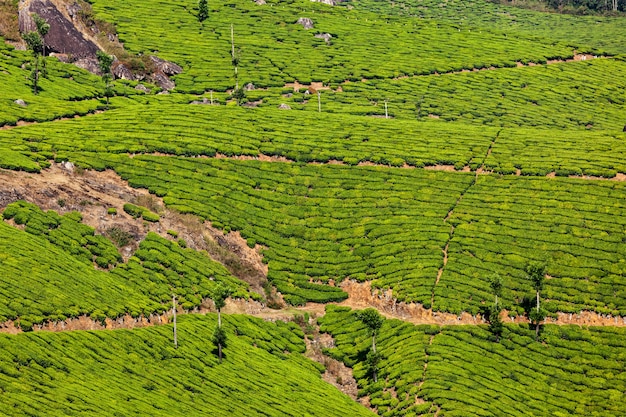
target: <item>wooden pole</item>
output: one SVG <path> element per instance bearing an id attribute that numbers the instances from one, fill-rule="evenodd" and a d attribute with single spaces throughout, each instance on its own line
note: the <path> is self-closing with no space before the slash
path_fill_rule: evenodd
<path id="1" fill-rule="evenodd" d="M 388 102 L 386 99 L 385 102 L 385 118 L 388 119 L 388 108 L 387 104 Z"/>
<path id="2" fill-rule="evenodd" d="M 173 310 L 172 308 L 173 314 L 173 321 L 174 327 L 173 326 L 174 339 L 174 344 L 176 349 L 177 347 L 177 325 L 176 306 L 176 298 L 174 294 L 173 297 Z"/>
<path id="3" fill-rule="evenodd" d="M 318 112 L 321 112 L 321 93 L 318 89 L 317 93 L 318 97 Z"/>
<path id="4" fill-rule="evenodd" d="M 235 90 L 239 90 L 238 83 L 238 70 L 237 65 L 235 60 L 235 56 L 234 35 L 234 27 L 232 23 L 231 25 L 231 49 L 232 59 L 234 66 L 234 70 L 236 83 Z"/>

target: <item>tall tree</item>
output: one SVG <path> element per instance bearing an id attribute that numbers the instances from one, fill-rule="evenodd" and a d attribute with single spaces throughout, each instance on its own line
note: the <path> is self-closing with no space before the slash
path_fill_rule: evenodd
<path id="1" fill-rule="evenodd" d="M 96 52 L 99 68 L 102 74 L 102 78 L 105 84 L 105 92 L 107 109 L 109 105 L 109 98 L 112 94 L 111 85 L 112 78 L 113 78 L 111 70 L 114 59 L 114 57 L 103 52 L 99 50 Z"/>
<path id="2" fill-rule="evenodd" d="M 373 374 L 374 382 L 377 382 L 377 365 L 380 360 L 380 356 L 376 353 L 376 337 L 379 330 L 384 322 L 384 318 L 373 308 L 369 308 L 359 312 L 357 316 L 368 328 L 372 336 L 372 346 L 371 351 L 368 355 L 367 360 Z"/>
<path id="3" fill-rule="evenodd" d="M 226 332 L 222 329 L 221 316 L 221 309 L 225 306 L 226 300 L 231 294 L 231 290 L 225 287 L 220 284 L 213 290 L 212 298 L 216 309 L 218 313 L 218 325 L 215 330 L 213 336 L 212 341 L 218 348 L 218 352 L 219 362 L 222 363 L 222 351 L 225 346 L 226 342 Z"/>
<path id="4" fill-rule="evenodd" d="M 529 317 L 536 327 L 536 338 L 538 341 L 539 335 L 539 327 L 540 323 L 545 317 L 545 312 L 540 307 L 540 293 L 544 286 L 546 271 L 546 264 L 536 262 L 532 262 L 527 265 L 525 269 L 528 278 L 531 282 L 536 294 L 536 309 L 531 310 Z"/>
<path id="5" fill-rule="evenodd" d="M 208 4 L 207 0 L 199 0 L 198 5 L 198 10 L 199 8 L 198 15 L 198 19 L 201 23 L 202 22 L 208 18 Z"/>
<path id="6" fill-rule="evenodd" d="M 46 54 L 45 37 L 49 31 L 50 25 L 42 18 L 37 14 L 33 14 L 32 17 L 35 23 L 37 33 L 38 33 L 41 39 L 41 45 L 42 53 L 41 51 L 42 63 L 42 72 L 45 77 L 47 74 L 47 67 L 45 58 Z"/>
<path id="7" fill-rule="evenodd" d="M 42 71 L 40 68 L 40 62 L 43 61 L 43 65 L 45 70 L 45 59 L 42 58 L 45 53 L 45 46 L 44 37 L 48 32 L 50 28 L 49 24 L 37 14 L 33 14 L 32 17 L 36 27 L 36 31 L 31 31 L 24 34 L 23 38 L 27 45 L 29 50 L 31 50 L 33 56 L 33 60 L 31 64 L 33 68 L 31 72 L 30 78 L 33 83 L 33 94 L 39 94 L 38 82 Z"/>

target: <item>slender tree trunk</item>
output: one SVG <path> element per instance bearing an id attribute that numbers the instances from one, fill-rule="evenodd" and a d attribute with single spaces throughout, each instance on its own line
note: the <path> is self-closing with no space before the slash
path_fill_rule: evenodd
<path id="1" fill-rule="evenodd" d="M 173 326 L 174 338 L 174 344 L 176 349 L 177 347 L 177 325 L 176 306 L 176 300 L 174 295 L 173 298 L 173 310 L 172 308 L 173 314 L 173 320 L 174 328 Z"/>
<path id="2" fill-rule="evenodd" d="M 495 295 L 495 305 L 497 309 L 498 303 L 498 297 L 499 296 Z"/>
<path id="3" fill-rule="evenodd" d="M 539 312 L 540 308 L 540 295 L 538 290 L 536 293 L 536 302 L 537 312 Z"/>
<path id="4" fill-rule="evenodd" d="M 218 327 L 221 328 L 221 309 L 218 309 Z"/>
<path id="5" fill-rule="evenodd" d="M 218 345 L 218 354 L 219 362 L 221 365 L 222 361 L 222 345 L 220 342 Z"/>
<path id="6" fill-rule="evenodd" d="M 39 68 L 39 58 L 36 54 L 35 59 L 35 71 L 33 79 L 34 85 L 34 94 L 37 95 L 38 93 L 38 88 Z"/>
<path id="7" fill-rule="evenodd" d="M 376 335 L 374 332 L 372 335 L 372 350 L 375 355 L 376 352 L 376 343 L 375 339 Z M 373 374 L 374 382 L 377 382 L 377 373 L 376 369 L 374 369 Z"/>
<path id="8" fill-rule="evenodd" d="M 540 294 L 538 290 L 536 294 L 537 308 L 537 313 L 539 313 L 540 309 Z M 539 333 L 539 329 L 540 321 L 538 320 L 536 324 L 536 340 L 538 340 Z"/>
<path id="9" fill-rule="evenodd" d="M 384 103 L 385 105 L 385 118 L 388 119 L 388 104 L 386 99 Z"/>

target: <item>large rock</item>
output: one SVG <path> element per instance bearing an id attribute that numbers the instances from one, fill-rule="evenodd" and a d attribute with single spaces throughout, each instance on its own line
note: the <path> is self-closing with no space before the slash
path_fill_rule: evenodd
<path id="1" fill-rule="evenodd" d="M 88 57 L 90 58 L 82 58 L 75 61 L 74 64 L 75 65 L 80 68 L 84 69 L 95 74 L 96 74 L 100 75 L 100 71 L 97 59 L 93 57 Z"/>
<path id="2" fill-rule="evenodd" d="M 335 0 L 312 0 L 310 1 L 317 2 L 325 4 L 332 6 L 336 6 L 337 5 L 337 1 Z"/>
<path id="3" fill-rule="evenodd" d="M 183 69 L 178 65 L 174 63 L 164 60 L 155 56 L 150 56 L 151 61 L 154 63 L 156 70 L 160 71 L 169 76 L 176 75 L 182 73 Z"/>
<path id="4" fill-rule="evenodd" d="M 301 25 L 305 28 L 303 29 L 312 29 L 314 26 L 312 19 L 308 18 L 299 18 L 296 23 Z"/>
<path id="5" fill-rule="evenodd" d="M 330 40 L 332 39 L 332 35 L 328 33 L 323 33 L 319 34 L 315 34 L 314 37 L 317 38 L 322 39 L 327 43 L 325 44 L 330 44 Z"/>
<path id="6" fill-rule="evenodd" d="M 175 83 L 167 77 L 164 73 L 160 72 L 156 72 L 152 77 L 155 83 L 156 84 L 164 90 L 168 91 L 174 89 L 175 87 Z"/>
<path id="7" fill-rule="evenodd" d="M 139 85 L 135 86 L 135 90 L 137 90 L 145 93 L 148 94 L 152 91 L 142 84 L 137 84 Z"/>
<path id="8" fill-rule="evenodd" d="M 28 6 L 19 9 L 19 26 L 22 33 L 37 30 L 31 15 L 35 13 L 42 17 L 50 25 L 50 29 L 45 38 L 46 52 L 53 52 L 70 55 L 76 59 L 90 57 L 94 57 L 98 48 L 94 43 L 86 39 L 64 15 L 48 0 L 32 0 Z"/>
<path id="9" fill-rule="evenodd" d="M 25 107 L 27 106 L 26 102 L 22 99 L 18 99 L 14 101 L 14 103 L 20 106 Z"/>
<path id="10" fill-rule="evenodd" d="M 115 77 L 117 79 L 134 80 L 135 78 L 131 70 L 126 67 L 125 65 L 118 61 L 113 65 L 112 70 L 113 74 Z"/>

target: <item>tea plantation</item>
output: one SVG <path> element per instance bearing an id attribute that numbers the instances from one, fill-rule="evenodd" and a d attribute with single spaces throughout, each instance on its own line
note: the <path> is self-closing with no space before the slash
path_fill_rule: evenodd
<path id="1" fill-rule="evenodd" d="M 300 0 L 250 0 L 208 1 L 208 18 L 199 21 L 199 1 L 90 0 L 77 2 L 88 35 L 107 46 L 116 35 L 135 62 L 152 54 L 180 65 L 184 72 L 171 77 L 176 86 L 168 91 L 149 85 L 154 79 L 114 80 L 110 100 L 102 77 L 49 57 L 38 95 L 31 89 L 31 52 L 0 42 L 0 332 L 0 345 L 0 414 L 20 416 L 81 415 L 344 416 L 626 416 L 626 166 L 626 35 L 624 14 L 578 16 L 533 11 L 485 0 L 318 1 Z M 55 190 L 74 180 L 98 189 L 144 188 L 176 218 L 219 236 L 211 253 L 190 249 L 161 215 L 127 199 L 113 210 L 143 230 L 131 246 L 85 224 L 81 211 L 55 212 Z M 538 298 L 545 314 L 559 319 L 558 324 L 535 326 L 506 319 L 499 334 L 482 321 L 495 298 L 510 317 L 531 316 Z M 145 329 L 43 332 L 49 322 L 108 324 L 149 318 L 153 326 Z M 191 314 L 222 294 L 260 317 L 221 314 L 222 332 L 214 315 Z M 408 311 L 421 311 L 419 326 L 395 319 L 367 322 L 367 314 L 349 309 L 369 305 L 402 306 L 385 312 L 409 320 Z M 252 260 L 261 275 L 250 285 L 229 273 L 229 260 Z M 345 279 L 369 284 L 378 294 L 346 293 Z M 33 191 L 20 182 L 25 178 L 62 182 Z M 322 380 L 327 379 L 345 389 L 356 381 L 359 403 Z M 532 265 L 544 266 L 539 292 L 528 275 Z M 581 313 L 606 327 L 579 327 L 572 318 Z M 173 341 L 172 294 L 178 299 L 177 349 Z M 18 4 L 7 1 L 0 10 L 0 36 L 6 22 L 5 10 Z M 473 325 L 440 326 L 440 315 Z M 89 19 L 117 32 L 104 34 Z M 352 368 L 343 371 L 330 357 Z M 271 320 L 291 318 L 301 325 Z"/>
<path id="2" fill-rule="evenodd" d="M 41 332 L 18 335 L 0 335 L 0 408 L 8 415 L 81 415 L 104 416 L 140 415 L 163 416 L 175 415 L 264 416 L 300 415 L 305 416 L 369 416 L 374 415 L 320 378 L 320 365 L 302 356 L 305 348 L 301 330 L 296 326 L 278 322 L 274 324 L 244 316 L 223 317 L 223 325 L 228 335 L 225 361 L 220 365 L 212 351 L 215 347 L 210 340 L 216 321 L 216 316 L 182 317 L 178 325 L 179 347 L 174 350 L 171 325 L 139 330 L 123 330 L 92 332 L 83 331 L 58 333 Z"/>
<path id="3" fill-rule="evenodd" d="M 577 326 L 545 326 L 541 335 L 542 343 L 534 342 L 534 331 L 523 325 L 506 325 L 501 343 L 493 343 L 485 326 L 416 326 L 396 320 L 385 320 L 377 338 L 378 350 L 382 357 L 379 367 L 378 383 L 374 383 L 363 358 L 372 342 L 364 325 L 350 309 L 328 306 L 321 327 L 335 337 L 336 347 L 329 350 L 329 354 L 352 366 L 359 385 L 361 396 L 368 396 L 370 404 L 376 407 L 380 415 L 518 416 L 618 416 L 624 414 L 626 403 L 626 369 L 624 362 L 626 351 L 623 328 L 581 328 Z"/>

